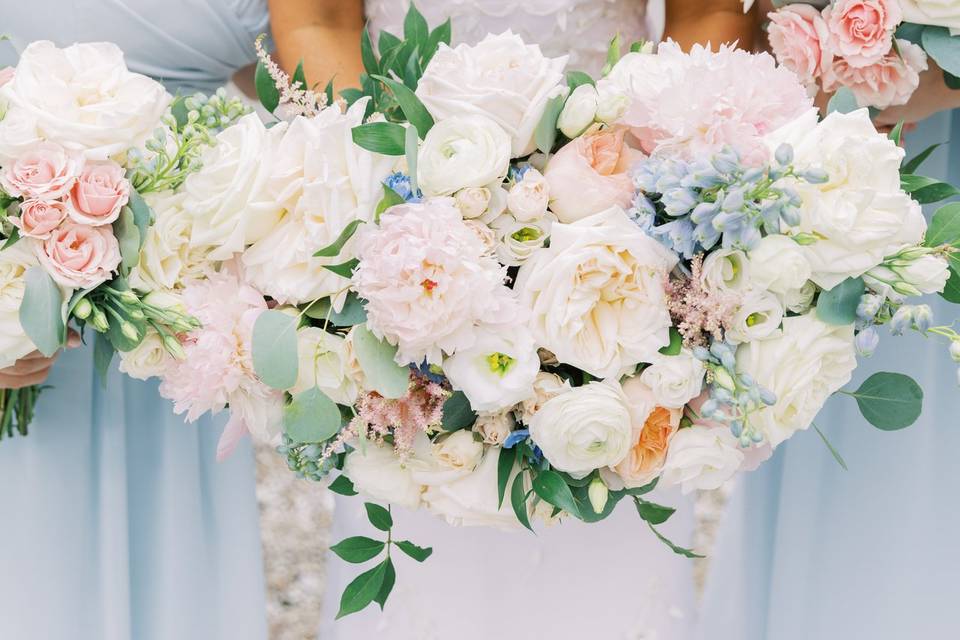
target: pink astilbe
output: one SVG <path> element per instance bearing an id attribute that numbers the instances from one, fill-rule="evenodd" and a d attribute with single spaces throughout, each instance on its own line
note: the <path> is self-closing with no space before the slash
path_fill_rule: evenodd
<path id="1" fill-rule="evenodd" d="M 300 81 L 292 81 L 291 77 L 273 60 L 263 46 L 264 35 L 262 35 L 255 40 L 255 47 L 258 59 L 264 66 L 280 94 L 279 105 L 284 108 L 284 113 L 291 118 L 300 115 L 307 117 L 316 116 L 327 104 L 327 97 L 325 93 L 317 93 L 302 86 Z"/>
<path id="2" fill-rule="evenodd" d="M 691 262 L 691 278 L 668 278 L 664 286 L 667 296 L 667 306 L 675 325 L 683 338 L 684 344 L 689 347 L 708 344 L 710 336 L 716 340 L 723 340 L 724 327 L 731 322 L 733 315 L 741 302 L 739 295 L 729 291 L 709 291 L 703 287 L 701 277 L 703 254 L 697 254 Z"/>
<path id="3" fill-rule="evenodd" d="M 394 448 L 401 457 L 409 456 L 416 435 L 438 426 L 442 420 L 444 403 L 450 394 L 441 385 L 418 376 L 413 376 L 406 396 L 398 399 L 385 398 L 375 392 L 371 392 L 360 398 L 357 405 L 357 416 L 351 421 L 350 428 L 354 433 L 365 433 L 374 438 L 381 438 L 392 433 L 394 440 Z"/>

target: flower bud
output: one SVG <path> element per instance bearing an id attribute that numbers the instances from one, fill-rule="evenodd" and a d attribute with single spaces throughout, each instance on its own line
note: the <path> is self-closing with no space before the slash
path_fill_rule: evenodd
<path id="1" fill-rule="evenodd" d="M 874 318 L 879 311 L 882 301 L 879 296 L 871 294 L 866 294 L 862 296 L 857 308 L 856 313 L 857 317 L 863 320 L 870 320 Z"/>
<path id="2" fill-rule="evenodd" d="M 913 319 L 913 307 L 907 305 L 903 305 L 895 312 L 890 322 L 890 330 L 893 335 L 901 335 L 903 331 L 910 327 Z"/>
<path id="3" fill-rule="evenodd" d="M 920 332 L 925 333 L 931 327 L 933 320 L 933 312 L 929 305 L 923 304 L 917 306 L 914 308 L 913 317 L 914 323 L 916 327 Z"/>
<path id="4" fill-rule="evenodd" d="M 793 240 L 802 246 L 807 246 L 816 243 L 818 239 L 815 235 L 807 233 L 802 233 L 791 236 Z"/>
<path id="5" fill-rule="evenodd" d="M 950 344 L 949 351 L 951 358 L 956 362 L 960 362 L 960 341 L 956 340 L 952 340 Z"/>
<path id="6" fill-rule="evenodd" d="M 715 382 L 721 387 L 731 391 L 735 390 L 736 386 L 732 377 L 724 368 L 717 368 L 713 370 Z"/>
<path id="7" fill-rule="evenodd" d="M 179 360 L 182 360 L 186 358 L 186 354 L 180 342 L 176 337 L 168 335 L 163 335 L 163 344 L 166 351 L 173 357 Z"/>
<path id="8" fill-rule="evenodd" d="M 121 333 L 128 339 L 132 341 L 137 341 L 141 339 L 139 332 L 135 326 L 128 322 L 124 321 L 121 325 Z"/>
<path id="9" fill-rule="evenodd" d="M 588 490 L 588 496 L 591 506 L 596 514 L 602 513 L 607 503 L 609 492 L 607 485 L 598 476 L 591 481 Z"/>
<path id="10" fill-rule="evenodd" d="M 794 155 L 793 147 L 787 143 L 783 143 L 778 146 L 775 152 L 775 160 L 781 165 L 788 165 L 793 161 Z"/>
<path id="11" fill-rule="evenodd" d="M 109 328 L 109 323 L 103 311 L 97 307 L 94 306 L 90 319 L 90 323 L 94 328 L 97 331 L 101 333 L 106 332 Z"/>
<path id="12" fill-rule="evenodd" d="M 863 357 L 869 357 L 873 355 L 878 345 L 880 337 L 878 333 L 872 326 L 859 332 L 855 338 L 855 347 L 858 354 Z"/>
<path id="13" fill-rule="evenodd" d="M 125 290 L 120 293 L 118 297 L 121 302 L 126 305 L 134 305 L 138 304 L 139 300 L 138 296 L 134 292 L 130 290 Z"/>
<path id="14" fill-rule="evenodd" d="M 620 118 L 626 110 L 629 104 L 629 100 L 626 95 L 614 90 L 610 86 L 606 86 L 598 92 L 598 100 L 597 105 L 596 120 L 607 124 L 611 124 Z"/>
<path id="15" fill-rule="evenodd" d="M 583 84 L 576 87 L 565 102 L 557 123 L 559 129 L 566 136 L 572 139 L 577 137 L 593 123 L 596 116 L 598 107 L 598 93 L 595 87 L 589 84 Z"/>
<path id="16" fill-rule="evenodd" d="M 457 192 L 454 197 L 455 203 L 460 210 L 462 215 L 466 219 L 472 219 L 480 217 L 486 212 L 491 199 L 491 193 L 489 189 L 484 187 L 468 187 Z"/>
<path id="17" fill-rule="evenodd" d="M 809 169 L 803 173 L 803 178 L 808 182 L 812 184 L 819 184 L 826 183 L 829 179 L 829 175 L 823 169 Z"/>
<path id="18" fill-rule="evenodd" d="M 75 306 L 73 310 L 73 316 L 81 320 L 85 320 L 90 316 L 93 311 L 93 306 L 86 298 L 82 298 Z"/>

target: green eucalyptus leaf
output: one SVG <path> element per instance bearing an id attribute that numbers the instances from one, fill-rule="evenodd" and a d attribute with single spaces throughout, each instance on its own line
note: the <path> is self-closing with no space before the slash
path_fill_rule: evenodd
<path id="1" fill-rule="evenodd" d="M 385 542 L 361 536 L 355 536 L 347 538 L 336 544 L 330 547 L 330 550 L 343 560 L 352 563 L 360 563 L 365 562 L 379 555 L 385 549 Z"/>
<path id="2" fill-rule="evenodd" d="M 913 424 L 922 412 L 923 390 L 911 377 L 902 374 L 887 372 L 880 372 L 872 375 L 854 392 L 850 393 L 856 400 L 863 416 L 871 424 L 881 430 L 890 431 L 902 429 Z"/>
<path id="3" fill-rule="evenodd" d="M 304 309 L 304 314 L 309 318 L 323 322 L 329 321 L 333 325 L 340 327 L 352 326 L 364 323 L 366 319 L 366 311 L 363 303 L 353 291 L 347 293 L 347 297 L 340 312 L 332 311 L 330 298 L 322 298 L 312 303 Z"/>
<path id="4" fill-rule="evenodd" d="M 294 316 L 275 310 L 261 312 L 255 323 L 252 335 L 252 356 L 255 372 L 265 384 L 275 389 L 282 390 L 288 389 L 296 384 L 298 373 L 297 327 L 298 319 Z"/>
<path id="5" fill-rule="evenodd" d="M 44 268 L 40 266 L 34 266 L 27 269 L 24 277 L 25 289 L 19 312 L 19 319 L 23 330 L 40 352 L 49 358 L 64 345 L 65 323 L 63 313 L 63 293 Z"/>
<path id="6" fill-rule="evenodd" d="M 859 105 L 853 92 L 848 87 L 840 87 L 835 93 L 828 102 L 827 113 L 839 112 L 840 113 L 850 113 L 859 109 Z"/>
<path id="7" fill-rule="evenodd" d="M 552 98 L 547 101 L 543 114 L 536 127 L 534 138 L 537 148 L 542 152 L 546 154 L 551 152 L 557 137 L 557 123 L 565 101 L 565 96 L 561 95 Z"/>
<path id="8" fill-rule="evenodd" d="M 394 360 L 397 348 L 373 335 L 365 325 L 357 325 L 353 330 L 353 345 L 357 358 L 366 377 L 369 388 L 376 391 L 386 398 L 400 398 L 406 395 L 409 384 L 409 369 L 397 364 Z"/>
<path id="9" fill-rule="evenodd" d="M 123 206 L 118 217 L 113 224 L 113 231 L 118 243 L 122 259 L 120 267 L 121 272 L 125 274 L 138 264 L 141 245 L 141 237 L 140 232 L 135 222 L 132 209 L 128 206 Z"/>
<path id="10" fill-rule="evenodd" d="M 347 585 L 341 597 L 340 608 L 336 618 L 338 619 L 359 611 L 369 605 L 380 592 L 387 570 L 387 560 L 360 575 Z"/>
<path id="11" fill-rule="evenodd" d="M 856 317 L 856 309 L 865 290 L 865 285 L 863 279 L 859 278 L 848 278 L 830 290 L 821 292 L 817 302 L 816 312 L 817 318 L 826 323 L 836 325 L 843 325 L 855 323 Z"/>
<path id="12" fill-rule="evenodd" d="M 285 434 L 296 443 L 320 443 L 336 435 L 340 430 L 342 421 L 339 408 L 331 399 L 318 388 L 314 387 L 293 396 L 292 400 L 283 409 L 283 426 Z"/>
<path id="13" fill-rule="evenodd" d="M 956 76 L 960 74 L 960 37 L 951 36 L 949 28 L 938 26 L 928 26 L 923 30 L 921 38 L 923 49 L 944 71 Z"/>

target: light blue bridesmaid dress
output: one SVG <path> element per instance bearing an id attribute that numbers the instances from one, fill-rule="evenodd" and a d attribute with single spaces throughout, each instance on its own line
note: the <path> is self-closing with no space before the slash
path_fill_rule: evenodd
<path id="1" fill-rule="evenodd" d="M 0 441 L 0 640 L 265 640 L 265 599 L 252 450 L 246 441 L 226 463 L 215 463 L 216 446 L 224 420 L 203 419 L 192 425 L 173 415 L 171 404 L 158 396 L 156 384 L 137 381 L 111 371 L 105 387 L 94 377 L 91 348 L 84 347 L 64 353 L 57 362 L 28 437 Z M 264 0 L 30 0 L 1 3 L 0 28 L 19 50 L 30 40 L 51 39 L 63 46 L 76 41 L 111 40 L 123 47 L 131 69 L 164 79 L 169 89 L 210 90 L 225 83 L 234 70 L 252 61 L 252 39 L 267 26 Z M 15 48 L 0 42 L 0 66 L 16 63 Z"/>
<path id="2" fill-rule="evenodd" d="M 889 433 L 878 431 L 865 422 L 851 397 L 833 397 L 815 421 L 847 462 L 849 472 L 838 465 L 815 432 L 801 433 L 779 448 L 767 465 L 740 480 L 712 555 L 713 565 L 703 602 L 698 635 L 699 640 L 887 640 L 960 638 L 960 467 L 960 389 L 957 384 L 957 370 L 942 341 L 913 334 L 896 338 L 884 335 L 877 355 L 863 361 L 848 389 L 855 389 L 863 379 L 877 371 L 903 372 L 915 378 L 925 390 L 924 411 L 917 423 L 905 430 Z M 918 173 L 960 181 L 960 112 L 938 114 L 907 136 L 908 158 L 934 142 L 955 141 L 932 156 Z M 956 306 L 930 296 L 936 324 L 951 324 L 960 314 Z"/>

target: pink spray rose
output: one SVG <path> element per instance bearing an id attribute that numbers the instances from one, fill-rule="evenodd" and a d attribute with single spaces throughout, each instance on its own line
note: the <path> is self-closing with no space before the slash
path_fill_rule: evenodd
<path id="1" fill-rule="evenodd" d="M 21 205 L 19 217 L 10 218 L 11 222 L 20 230 L 21 235 L 42 240 L 49 238 L 51 234 L 67 216 L 66 206 L 60 201 L 47 201 L 33 199 L 24 201 Z"/>
<path id="2" fill-rule="evenodd" d="M 902 19 L 902 13 L 897 0 L 838 0 L 824 10 L 823 15 L 832 36 L 833 48 L 836 55 L 845 58 L 851 67 L 865 67 L 877 62 L 891 50 L 893 32 Z"/>
<path id="3" fill-rule="evenodd" d="M 69 288 L 91 288 L 109 279 L 122 261 L 118 243 L 110 227 L 92 227 L 68 222 L 57 229 L 38 248 L 38 257 L 55 281 Z"/>
<path id="4" fill-rule="evenodd" d="M 770 14 L 769 41 L 778 62 L 795 73 L 806 84 L 812 84 L 830 64 L 832 56 L 830 48 L 830 35 L 826 24 L 819 10 L 809 5 L 798 4 L 788 6 Z"/>
<path id="5" fill-rule="evenodd" d="M 7 193 L 15 197 L 34 198 L 46 200 L 54 200 L 66 195 L 76 180 L 82 168 L 83 159 L 69 155 L 59 144 L 44 142 L 19 157 L 0 174 L 0 184 Z"/>
<path id="6" fill-rule="evenodd" d="M 875 107 L 879 109 L 905 104 L 919 85 L 919 73 L 927 69 L 927 57 L 922 48 L 905 40 L 897 40 L 900 55 L 892 50 L 873 65 L 862 67 L 853 67 L 847 60 L 840 58 L 834 60 L 832 66 L 824 72 L 823 87 L 825 91 L 832 92 L 842 87 L 847 87 L 852 91 L 860 107 Z"/>
<path id="7" fill-rule="evenodd" d="M 544 176 L 548 182 L 551 199 L 551 209 L 558 217 L 561 222 L 570 223 L 618 205 L 625 208 L 629 206 L 634 194 L 634 188 L 632 180 L 627 172 L 641 154 L 624 144 L 625 129 L 609 129 L 583 135 L 567 144 L 556 153 L 545 168 Z"/>
<path id="8" fill-rule="evenodd" d="M 124 169 L 114 161 L 87 164 L 70 191 L 69 197 L 70 217 L 77 223 L 95 226 L 110 224 L 118 218 L 122 207 L 128 202 L 130 186 L 124 175 Z"/>

